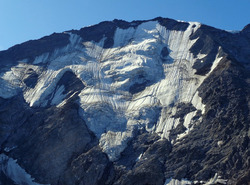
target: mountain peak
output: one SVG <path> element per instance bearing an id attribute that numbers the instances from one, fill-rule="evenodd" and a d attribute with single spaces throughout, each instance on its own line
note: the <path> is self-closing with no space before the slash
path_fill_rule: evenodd
<path id="1" fill-rule="evenodd" d="M 247 24 L 242 30 L 242 32 L 249 33 L 250 33 L 250 24 Z"/>
<path id="2" fill-rule="evenodd" d="M 249 121 L 250 89 L 249 78 L 250 44 L 248 36 L 249 25 L 244 28 L 244 33 L 234 34 L 195 22 L 186 22 L 160 17 L 154 19 L 129 22 L 122 20 L 105 21 L 95 25 L 50 35 L 37 40 L 29 41 L 0 52 L 0 184 L 87 184 L 91 185 L 106 184 L 154 184 L 158 185 L 185 184 L 247 184 L 250 166 L 249 159 L 250 148 Z"/>

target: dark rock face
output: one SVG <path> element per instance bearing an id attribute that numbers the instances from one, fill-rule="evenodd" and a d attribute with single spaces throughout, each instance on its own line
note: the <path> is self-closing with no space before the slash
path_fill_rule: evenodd
<path id="1" fill-rule="evenodd" d="M 9 178 L 2 172 L 0 174 L 0 185 L 15 185 L 15 182 L 14 182 Z"/>
<path id="2" fill-rule="evenodd" d="M 99 42 L 102 38 L 106 37 L 106 39 L 104 43 L 104 48 L 108 48 L 113 46 L 114 43 L 113 38 L 115 32 L 116 26 L 113 22 L 111 22 L 105 21 L 107 22 L 102 22 L 96 25 L 80 29 L 79 31 L 72 31 L 72 33 L 75 33 L 81 36 L 81 38 L 85 41 L 92 41 Z"/>
<path id="3" fill-rule="evenodd" d="M 11 152 L 5 151 L 1 151 L 11 157 L 19 159 L 19 164 L 31 174 L 38 182 L 55 184 L 59 181 L 60 177 L 68 167 L 66 161 L 70 161 L 75 157 L 83 152 L 90 146 L 94 145 L 95 136 L 89 131 L 85 123 L 78 114 L 79 106 L 76 102 L 78 99 L 77 95 L 84 86 L 80 80 L 71 72 L 67 70 L 57 84 L 57 86 L 65 85 L 65 90 L 64 91 L 68 100 L 67 103 L 60 108 L 53 107 L 41 108 L 30 108 L 24 101 L 22 97 L 16 97 L 8 100 L 1 99 L 2 108 L 0 112 L 1 133 L 1 142 L 2 148 L 15 148 Z M 3 180 L 4 183 L 7 180 Z"/>
<path id="4" fill-rule="evenodd" d="M 68 103 L 61 110 L 53 107 L 46 110 L 38 110 L 28 117 L 18 130 L 17 134 L 10 135 L 5 145 L 8 146 L 16 145 L 15 149 L 11 151 L 8 155 L 19 159 L 22 166 L 36 178 L 39 182 L 44 183 L 50 182 L 55 185 L 56 183 L 63 172 L 67 167 L 67 161 L 71 159 L 75 155 L 82 152 L 86 147 L 94 138 L 94 137 L 88 129 L 83 121 L 78 114 L 78 106 L 74 103 Z"/>
<path id="5" fill-rule="evenodd" d="M 194 64 L 193 68 L 197 70 L 196 74 L 203 75 L 207 74 L 209 72 L 213 62 L 218 52 L 220 57 L 221 56 L 226 53 L 237 60 L 246 64 L 249 65 L 250 53 L 249 55 L 250 38 L 248 34 L 247 26 L 243 29 L 241 33 L 237 34 L 234 34 L 208 26 L 202 25 L 194 34 L 190 36 L 190 39 L 198 39 L 192 47 L 190 51 L 196 56 L 198 53 L 207 54 L 207 56 L 202 59 L 204 61 L 199 60 Z"/>
<path id="6" fill-rule="evenodd" d="M 140 83 L 136 83 L 132 85 L 129 89 L 129 91 L 131 94 L 135 94 L 142 91 L 147 87 L 148 83 L 147 81 Z"/>
<path id="7" fill-rule="evenodd" d="M 220 169 L 224 175 L 228 178 L 232 177 L 237 179 L 236 171 L 240 171 L 241 173 L 249 169 L 249 164 L 242 161 L 248 161 L 249 147 L 249 103 L 250 93 L 249 82 L 246 81 L 250 76 L 249 70 L 242 66 L 236 61 L 227 57 L 220 64 L 214 72 L 204 83 L 200 88 L 201 96 L 208 107 L 208 110 L 205 115 L 205 119 L 203 123 L 207 125 L 211 125 L 211 129 L 210 133 L 214 133 L 210 139 L 224 142 L 221 147 L 217 147 L 217 151 L 209 150 L 209 156 L 205 160 L 209 162 L 208 164 L 214 164 L 214 169 Z M 214 159 L 221 161 L 215 165 L 214 163 Z M 210 166 L 212 170 L 213 165 Z"/>
<path id="8" fill-rule="evenodd" d="M 161 52 L 161 57 L 164 58 L 168 56 L 169 55 L 169 51 L 167 47 L 164 47 Z"/>
<path id="9" fill-rule="evenodd" d="M 249 24 L 245 26 L 242 31 L 244 33 L 250 33 L 250 24 Z"/>
<path id="10" fill-rule="evenodd" d="M 83 153 L 73 160 L 60 181 L 60 184 L 84 184 L 89 185 L 96 184 L 100 184 L 100 185 L 105 183 L 110 175 L 110 168 L 112 167 L 112 163 L 109 160 L 106 154 L 104 154 L 98 146 L 96 146 L 91 149 L 85 153 Z"/>
<path id="11" fill-rule="evenodd" d="M 190 23 L 183 22 L 179 22 L 172 19 L 165 18 L 159 17 L 152 20 L 156 20 L 163 26 L 167 28 L 165 29 L 172 30 L 180 31 L 184 31 L 188 28 L 189 24 Z"/>
<path id="12" fill-rule="evenodd" d="M 210 34 L 213 34 L 210 32 L 214 32 L 214 28 L 208 26 L 202 25 L 190 38 L 191 40 L 196 39 L 198 39 L 192 47 L 191 50 L 191 51 L 195 56 L 199 53 L 206 54 L 208 55 L 201 60 L 203 61 L 199 60 L 194 64 L 193 68 L 197 70 L 196 74 L 200 75 L 204 75 L 208 73 L 209 72 L 213 62 L 215 59 L 218 52 L 219 46 Z"/>
<path id="13" fill-rule="evenodd" d="M 151 135 L 151 134 L 139 131 L 137 136 L 128 146 L 122 154 L 120 159 L 115 164 L 115 171 L 118 176 L 114 179 L 117 179 L 114 184 L 164 184 L 165 179 L 164 176 L 164 163 L 166 159 L 171 151 L 171 144 L 166 140 L 160 140 L 159 136 L 155 134 Z"/>
<path id="14" fill-rule="evenodd" d="M 7 65 L 13 64 L 13 62 L 24 59 L 28 59 L 30 63 L 32 61 L 33 61 L 35 57 L 41 55 L 41 54 L 54 51 L 56 49 L 61 48 L 69 44 L 69 35 L 61 33 L 54 33 L 54 34 L 42 38 L 38 40 L 27 41 L 27 42 L 17 45 L 16 45 L 12 47 L 7 50 L 3 51 L 0 52 L 0 66 L 4 64 L 9 64 Z"/>
<path id="15" fill-rule="evenodd" d="M 33 69 L 29 69 L 27 73 L 27 75 L 24 80 L 24 82 L 27 87 L 34 88 L 36 84 L 38 79 L 38 75 Z"/>
<path id="16" fill-rule="evenodd" d="M 130 23 L 122 20 L 114 19 L 116 20 L 110 21 L 105 21 L 93 26 L 83 28 L 78 31 L 77 30 L 73 30 L 70 32 L 78 34 L 83 40 L 84 41 L 92 41 L 99 42 L 101 39 L 106 38 L 104 42 L 104 48 L 110 48 L 113 46 L 114 42 L 113 38 L 116 30 L 118 28 L 124 29 L 128 29 L 130 27 L 136 27 L 142 23 L 147 21 L 134 21 Z"/>
<path id="17" fill-rule="evenodd" d="M 75 92 L 77 96 L 83 88 L 84 89 L 85 86 L 84 85 L 81 81 L 81 80 L 77 78 L 75 74 L 71 71 L 66 71 L 58 82 L 55 88 L 54 92 L 48 95 L 47 100 L 48 98 L 48 105 L 57 103 L 52 101 L 54 99 L 56 95 L 56 91 L 60 88 L 63 87 L 63 91 L 62 94 L 66 97 L 63 99 L 67 99 L 70 98 Z"/>
<path id="18" fill-rule="evenodd" d="M 24 104 L 24 100 L 22 96 L 18 96 L 10 99 L 6 99 L 0 98 L 0 124 L 1 122 L 0 129 L 0 145 L 3 145 L 11 134 L 17 132 L 18 128 L 23 124 L 25 123 L 26 119 L 32 115 L 32 111 L 29 107 L 28 105 Z M 9 146 L 12 147 L 14 146 Z"/>
<path id="19" fill-rule="evenodd" d="M 239 174 L 244 174 L 250 167 L 248 162 L 242 162 L 245 161 L 249 161 L 249 104 L 244 103 L 249 101 L 249 81 L 247 84 L 245 79 L 249 79 L 249 70 L 239 65 L 236 61 L 232 61 L 227 58 L 225 58 L 216 69 L 204 82 L 200 87 L 199 91 L 202 98 L 207 107 L 202 123 L 196 126 L 187 137 L 174 147 L 166 163 L 167 170 L 166 174 L 169 178 L 176 174 L 175 178 L 180 179 L 184 178 L 201 180 L 202 179 L 210 179 L 216 172 L 228 179 L 232 179 L 227 183 L 231 184 L 235 184 Z M 247 178 L 244 176 L 243 181 Z"/>
<path id="20" fill-rule="evenodd" d="M 170 133 L 170 140 L 174 140 L 175 141 L 178 135 L 179 134 L 183 133 L 188 129 L 183 125 L 184 121 L 184 118 L 187 114 L 196 110 L 196 108 L 190 103 L 181 103 L 177 105 L 177 110 L 174 116 L 172 117 L 176 118 L 180 118 L 179 121 L 180 122 L 177 126 L 177 127 L 171 130 Z M 195 117 L 193 117 L 193 120 L 198 119 L 201 117 L 201 112 L 199 111 L 197 111 L 197 113 Z"/>
<path id="21" fill-rule="evenodd" d="M 110 48 L 113 46 L 114 42 L 113 38 L 115 33 L 116 28 L 127 29 L 130 27 L 134 27 L 134 28 L 145 22 L 153 21 L 157 21 L 163 26 L 170 30 L 185 31 L 189 25 L 189 24 L 184 22 L 180 23 L 172 19 L 171 19 L 159 17 L 154 19 L 146 21 L 136 21 L 128 22 L 121 20 L 116 19 L 112 21 L 105 21 L 93 26 L 83 28 L 78 31 L 76 30 L 71 30 L 70 32 L 80 35 L 84 42 L 85 41 L 92 41 L 99 42 L 101 39 L 106 38 L 104 42 L 104 48 Z"/>

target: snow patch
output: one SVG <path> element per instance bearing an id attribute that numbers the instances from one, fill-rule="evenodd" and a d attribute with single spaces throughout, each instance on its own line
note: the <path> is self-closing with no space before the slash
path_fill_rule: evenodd
<path id="1" fill-rule="evenodd" d="M 43 54 L 39 56 L 37 56 L 33 62 L 33 64 L 37 65 L 36 64 L 44 63 L 47 59 L 48 61 L 49 55 L 49 53 L 44 53 L 46 54 Z"/>
<path id="2" fill-rule="evenodd" d="M 238 30 L 224 30 L 230 33 L 235 34 L 242 32 Z"/>
<path id="3" fill-rule="evenodd" d="M 160 118 L 156 126 L 156 128 L 155 132 L 159 134 L 162 138 L 169 138 L 170 132 L 172 129 L 176 128 L 179 123 L 179 118 L 176 119 L 176 118 L 171 117 L 172 113 L 174 114 L 176 110 L 175 111 L 175 107 L 171 109 L 164 108 L 166 109 L 162 109 Z"/>
<path id="4" fill-rule="evenodd" d="M 141 158 L 142 158 L 143 154 L 144 153 L 141 153 L 136 160 L 137 163 Z"/>
<path id="5" fill-rule="evenodd" d="M 30 177 L 32 176 L 26 172 L 22 167 L 17 164 L 17 161 L 12 158 L 10 158 L 4 154 L 0 154 L 0 168 L 5 175 L 17 184 L 37 185 L 43 185 L 35 182 L 34 183 L 34 178 Z"/>
<path id="6" fill-rule="evenodd" d="M 180 181 L 176 179 L 174 179 L 170 178 L 172 179 L 167 179 L 164 184 L 165 185 L 187 185 L 192 184 L 192 182 L 187 180 L 183 179 Z"/>
<path id="7" fill-rule="evenodd" d="M 66 94 L 63 94 L 63 93 L 65 89 L 64 85 L 61 85 L 59 88 L 58 86 L 53 96 L 53 98 L 51 102 L 51 105 L 57 105 L 63 101 L 63 100 L 66 96 Z"/>
<path id="8" fill-rule="evenodd" d="M 217 54 L 215 61 L 214 61 L 212 66 L 209 72 L 206 76 L 207 76 L 216 68 L 223 57 L 218 57 L 219 54 Z"/>
<path id="9" fill-rule="evenodd" d="M 51 97 L 48 95 L 51 95 L 55 89 L 58 82 L 66 71 L 70 71 L 70 69 L 66 68 L 65 69 L 59 70 L 58 71 L 50 70 L 49 69 L 43 72 L 40 76 L 38 82 L 34 88 L 28 89 L 24 93 L 24 99 L 27 100 L 25 101 L 31 105 L 29 106 L 47 106 L 48 102 Z M 57 100 L 61 99 L 62 96 L 55 98 L 59 98 L 54 100 L 55 101 L 53 102 L 58 104 Z M 56 94 L 60 93 L 60 91 Z"/>
<path id="10" fill-rule="evenodd" d="M 191 101 L 195 108 L 202 111 L 202 114 L 204 114 L 205 110 L 205 106 L 202 102 L 202 98 L 198 95 L 199 93 L 200 92 L 196 91 Z"/>
<path id="11" fill-rule="evenodd" d="M 106 133 L 102 134 L 99 145 L 102 147 L 104 152 L 107 153 L 110 160 L 110 161 L 114 161 L 118 159 L 120 155 L 120 154 L 127 146 L 127 142 L 132 138 L 133 134 L 133 129 L 129 130 L 125 131 L 127 132 L 117 132 L 109 131 Z"/>
<path id="12" fill-rule="evenodd" d="M 214 185 L 219 183 L 220 184 L 227 184 L 227 180 L 221 178 L 221 176 L 220 176 L 216 173 L 213 178 L 212 178 L 203 185 Z"/>
<path id="13" fill-rule="evenodd" d="M 194 181 L 194 182 L 184 179 L 180 180 L 169 178 L 171 179 L 166 179 L 165 184 L 163 185 L 180 185 L 197 184 L 212 185 L 219 184 L 217 183 L 222 184 L 227 184 L 227 180 L 223 179 L 221 179 L 221 176 L 220 176 L 216 173 L 214 177 L 207 181 Z"/>

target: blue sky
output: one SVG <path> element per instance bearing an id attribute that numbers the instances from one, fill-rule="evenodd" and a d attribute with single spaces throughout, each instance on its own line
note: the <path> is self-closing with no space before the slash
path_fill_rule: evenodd
<path id="1" fill-rule="evenodd" d="M 98 23 L 105 20 L 122 19 L 129 21 L 151 19 L 160 16 L 180 20 L 201 22 L 215 27 L 227 30 L 241 30 L 246 24 L 250 23 L 250 14 L 249 10 L 250 6 L 250 0 L 153 0 L 68 0 L 0 0 L 0 50 L 6 49 L 16 44 L 32 39 L 37 39 L 43 36 L 48 35 L 54 32 L 61 32 L 72 29 L 79 29 L 82 27 Z"/>

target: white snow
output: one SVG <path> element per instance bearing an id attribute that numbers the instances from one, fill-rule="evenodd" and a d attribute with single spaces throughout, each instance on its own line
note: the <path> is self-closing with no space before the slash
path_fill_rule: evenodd
<path id="1" fill-rule="evenodd" d="M 241 33 L 240 32 L 242 31 L 236 30 L 224 30 L 233 34 Z"/>
<path id="2" fill-rule="evenodd" d="M 216 173 L 213 178 L 212 178 L 203 185 L 211 185 L 219 183 L 222 184 L 227 184 L 227 180 L 223 179 L 221 179 L 221 176 L 220 176 Z"/>
<path id="3" fill-rule="evenodd" d="M 11 146 L 13 147 L 5 147 L 4 150 L 5 152 L 9 152 L 17 147 L 15 146 Z"/>
<path id="4" fill-rule="evenodd" d="M 214 177 L 209 180 L 205 182 L 206 181 L 194 181 L 194 182 L 184 179 L 183 178 L 180 182 L 179 180 L 170 178 L 171 179 L 166 179 L 165 184 L 163 185 L 181 185 L 196 184 L 212 185 L 214 185 L 218 183 L 223 184 L 227 184 L 227 180 L 223 179 L 221 179 L 221 177 L 216 173 Z"/>
<path id="5" fill-rule="evenodd" d="M 206 76 L 207 76 L 216 68 L 223 57 L 219 57 L 217 53 L 217 55 L 215 61 L 214 61 L 212 66 L 209 72 Z M 220 49 L 219 48 L 219 50 L 220 50 Z"/>
<path id="6" fill-rule="evenodd" d="M 220 147 L 225 143 L 221 140 L 217 142 L 217 145 Z"/>
<path id="7" fill-rule="evenodd" d="M 196 91 L 191 101 L 195 108 L 202 111 L 202 115 L 205 111 L 205 106 L 202 102 L 202 100 L 200 96 L 197 94 L 200 92 Z"/>
<path id="8" fill-rule="evenodd" d="M 4 154 L 0 154 L 0 170 L 2 170 L 4 174 L 17 184 L 37 185 L 42 185 L 35 182 L 34 183 L 34 178 L 31 177 L 22 167 L 17 164 L 17 161 L 12 158 L 10 158 Z"/>
<path id="9" fill-rule="evenodd" d="M 24 97 L 27 102 L 30 103 L 30 106 L 46 106 L 50 98 L 52 98 L 52 94 L 55 90 L 57 83 L 66 71 L 68 71 L 70 70 L 66 68 L 64 69 L 63 69 L 56 71 L 49 69 L 45 71 L 40 75 L 37 85 L 32 89 L 31 88 L 26 90 L 24 93 Z M 49 99 L 48 97 L 50 94 L 51 96 Z M 57 104 L 60 102 L 56 102 Z"/>
<path id="10" fill-rule="evenodd" d="M 142 158 L 143 154 L 144 153 L 141 153 L 136 160 L 137 163 L 141 158 Z"/>
<path id="11" fill-rule="evenodd" d="M 102 150 L 107 153 L 110 160 L 113 161 L 117 159 L 117 157 L 119 157 L 121 152 L 126 148 L 126 143 L 131 139 L 133 135 L 133 131 L 131 130 L 130 130 L 126 132 L 117 132 L 109 131 L 101 136 L 100 142 L 100 146 L 104 149 Z M 121 147 L 116 147 L 119 146 Z"/>
<path id="12" fill-rule="evenodd" d="M 33 65 L 29 65 L 25 63 L 22 62 L 17 65 L 18 66 L 13 66 L 9 71 L 0 74 L 0 97 L 5 98 L 10 98 L 16 95 L 18 91 L 20 91 L 24 86 L 23 80 L 29 68 L 30 69 L 31 69 L 38 72 L 39 74 L 39 67 Z"/>
<path id="13" fill-rule="evenodd" d="M 156 133 L 157 133 L 163 138 L 169 138 L 170 131 L 175 128 L 176 128 L 179 123 L 179 118 L 176 119 L 171 117 L 170 118 L 171 114 L 165 112 L 165 113 L 163 112 L 164 110 L 161 112 L 162 117 L 161 115 L 159 122 L 158 120 L 158 122 L 156 126 Z"/>
<path id="14" fill-rule="evenodd" d="M 64 89 L 65 91 L 64 85 L 62 85 L 56 89 L 54 94 L 53 97 L 52 102 L 51 100 L 51 105 L 57 105 L 63 101 L 63 100 L 66 96 L 66 94 L 63 94 Z"/>
<path id="15" fill-rule="evenodd" d="M 48 59 L 49 55 L 49 53 L 45 53 L 45 54 L 38 56 L 37 56 L 33 62 L 33 64 L 39 64 L 44 62 Z"/>
<path id="16" fill-rule="evenodd" d="M 192 182 L 187 180 L 183 179 L 180 181 L 176 179 L 168 179 L 166 180 L 164 185 L 185 185 L 192 184 Z"/>

